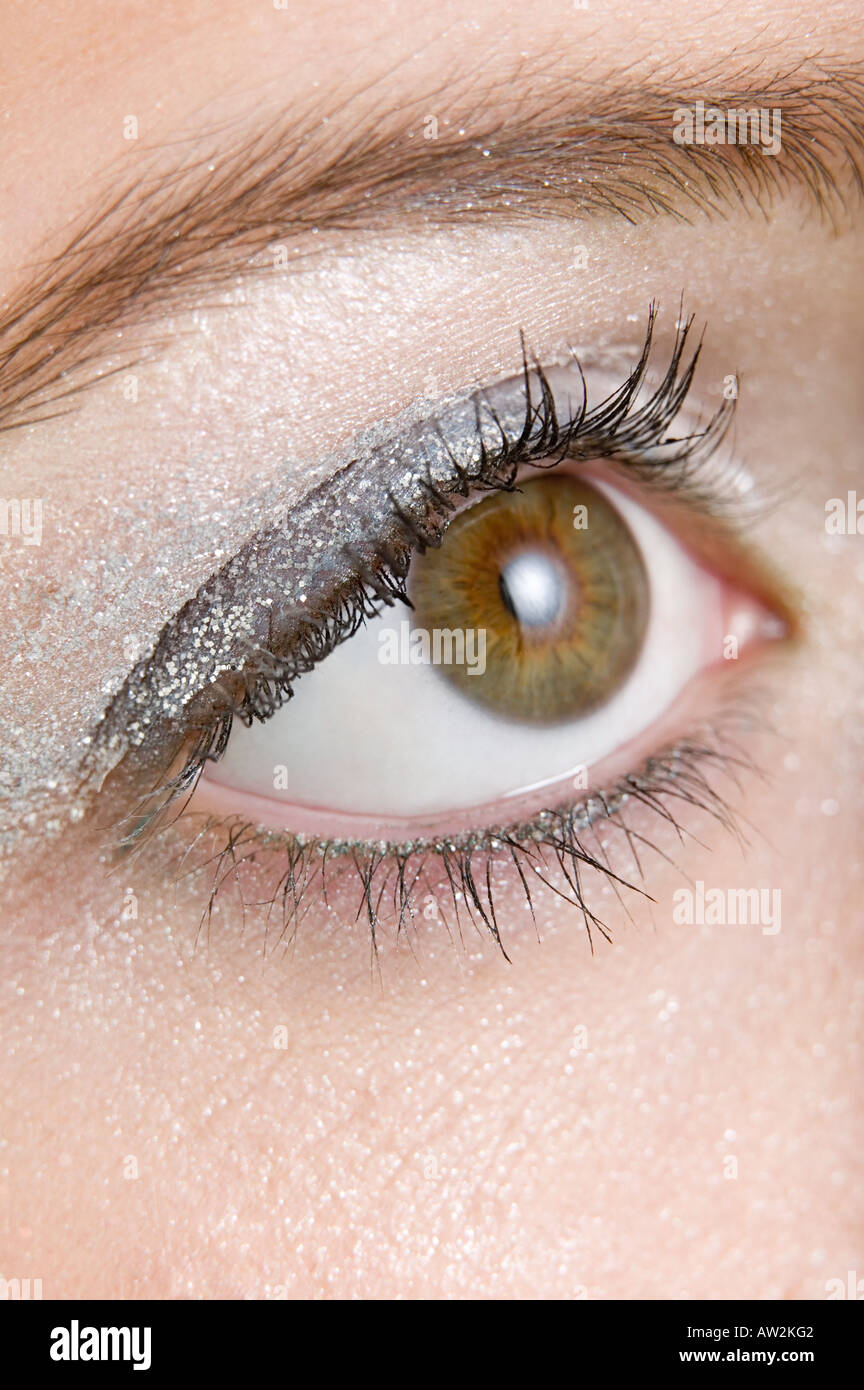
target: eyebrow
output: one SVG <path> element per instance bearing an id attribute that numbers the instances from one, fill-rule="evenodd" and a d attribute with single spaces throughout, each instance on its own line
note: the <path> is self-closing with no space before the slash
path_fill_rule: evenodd
<path id="1" fill-rule="evenodd" d="M 0 431 L 66 413 L 70 396 L 132 366 L 132 360 L 116 363 L 117 331 L 190 307 L 243 272 L 272 270 L 289 243 L 312 233 L 348 234 L 421 225 L 435 228 L 503 219 L 516 222 L 545 217 L 624 219 L 631 224 L 656 215 L 691 221 L 696 215 L 726 216 L 737 208 L 768 216 L 775 200 L 798 189 L 831 229 L 864 191 L 864 64 L 831 65 L 799 64 L 791 73 L 725 82 L 632 86 L 624 81 L 582 82 L 578 104 L 559 73 L 539 73 L 530 97 L 508 98 L 515 81 L 531 83 L 530 71 L 482 87 L 469 103 L 462 93 L 462 116 L 438 119 L 424 110 L 459 111 L 459 87 L 398 106 L 356 113 L 360 93 L 329 116 L 289 117 L 256 133 L 225 131 L 196 139 L 192 156 L 119 185 L 119 191 L 88 216 L 59 256 L 34 267 L 28 284 L 0 315 Z M 676 143 L 672 133 L 679 114 L 700 104 L 705 112 L 782 113 L 782 148 L 772 156 L 758 143 Z M 102 369 L 109 348 L 114 365 Z"/>

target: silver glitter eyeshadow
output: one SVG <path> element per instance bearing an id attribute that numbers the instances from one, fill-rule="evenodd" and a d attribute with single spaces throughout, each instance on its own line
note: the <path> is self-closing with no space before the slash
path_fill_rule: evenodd
<path id="1" fill-rule="evenodd" d="M 110 705 L 91 742 L 90 767 L 102 776 L 131 748 L 142 746 L 153 732 L 181 721 L 192 700 L 226 673 L 238 671 L 253 653 L 270 650 L 276 633 L 282 647 L 290 646 L 292 635 L 312 623 L 334 593 L 373 568 L 401 521 L 420 525 L 429 512 L 432 489 L 445 496 L 486 480 L 492 461 L 529 428 L 542 448 L 543 424 L 539 413 L 530 421 L 542 394 L 539 376 L 531 372 L 451 404 L 432 421 L 414 426 L 401 439 L 380 444 L 340 469 L 277 524 L 262 530 L 216 574 L 163 630 L 152 653 L 139 661 Z M 568 396 L 582 400 L 581 380 L 573 369 L 555 372 Z"/>

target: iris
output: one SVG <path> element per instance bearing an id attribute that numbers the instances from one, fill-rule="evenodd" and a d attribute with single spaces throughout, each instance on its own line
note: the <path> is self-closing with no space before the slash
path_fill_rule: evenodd
<path id="1" fill-rule="evenodd" d="M 496 494 L 465 510 L 451 522 L 441 547 L 415 562 L 410 589 L 416 625 L 427 629 L 482 630 L 486 633 L 486 669 L 481 679 L 467 680 L 464 667 L 441 666 L 440 677 L 458 685 L 462 693 L 507 717 L 517 720 L 554 723 L 575 717 L 607 701 L 632 669 L 644 638 L 649 607 L 648 582 L 641 554 L 622 517 L 598 489 L 566 473 L 527 480 L 515 491 Z"/>

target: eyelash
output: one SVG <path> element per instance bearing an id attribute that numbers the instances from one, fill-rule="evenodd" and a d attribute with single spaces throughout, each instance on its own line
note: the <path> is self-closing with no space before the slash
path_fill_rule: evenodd
<path id="1" fill-rule="evenodd" d="M 512 490 L 524 466 L 553 467 L 565 459 L 602 458 L 620 463 L 642 484 L 681 496 L 704 512 L 722 513 L 728 504 L 719 484 L 705 482 L 704 467 L 726 434 L 736 403 L 726 399 L 703 430 L 678 438 L 666 435 L 690 390 L 701 347 L 698 343 L 685 365 L 684 354 L 694 319 L 680 321 L 666 373 L 645 401 L 636 402 L 648 368 L 656 316 L 651 305 L 640 359 L 619 390 L 589 411 L 584 376 L 582 406 L 572 420 L 559 421 L 547 375 L 523 353 L 524 414 L 519 434 L 509 433 L 492 413 L 500 432 L 500 447 L 491 453 L 481 438 L 478 408 L 479 467 L 470 475 L 454 462 L 451 486 L 425 481 L 426 514 L 415 518 L 395 505 L 395 532 L 370 565 L 357 556 L 351 583 L 309 619 L 304 634 L 285 654 L 277 653 L 278 639 L 255 651 L 236 676 L 244 685 L 239 699 L 217 681 L 211 689 L 212 711 L 173 732 L 181 747 L 194 741 L 180 772 L 141 797 L 119 847 L 136 853 L 164 821 L 167 808 L 180 803 L 173 823 L 185 807 L 206 764 L 220 759 L 234 722 L 266 721 L 292 694 L 292 685 L 385 606 L 407 600 L 404 585 L 412 556 L 441 543 L 455 498 L 481 491 Z M 667 803 L 681 801 L 705 811 L 730 829 L 736 825 L 729 807 L 708 778 L 709 769 L 735 774 L 743 764 L 737 746 L 715 732 L 680 742 L 604 792 L 595 792 L 583 802 L 545 810 L 532 822 L 475 835 L 401 845 L 343 844 L 265 832 L 241 820 L 208 818 L 182 857 L 187 876 L 190 852 L 213 831 L 224 836 L 224 846 L 200 866 L 215 865 L 203 920 L 210 922 L 218 894 L 226 881 L 240 882 L 240 865 L 265 849 L 278 849 L 282 871 L 269 905 L 282 904 L 281 939 L 294 933 L 318 878 L 325 902 L 331 875 L 347 869 L 356 873 L 374 946 L 387 886 L 391 885 L 399 932 L 418 914 L 418 891 L 433 863 L 453 902 L 456 929 L 461 930 L 460 907 L 503 948 L 493 894 L 492 869 L 502 855 L 513 864 L 533 917 L 532 876 L 579 908 L 593 949 L 592 929 L 607 937 L 607 929 L 586 903 L 580 878 L 583 868 L 599 870 L 620 897 L 622 888 L 645 892 L 613 871 L 602 843 L 589 852 L 584 838 L 601 822 L 624 834 L 641 877 L 637 845 L 657 847 L 621 818 L 624 807 L 635 802 L 659 815 L 683 838 L 684 830 Z M 555 888 L 542 871 L 553 860 L 566 889 Z"/>
<path id="2" fill-rule="evenodd" d="M 228 884 L 237 888 L 244 925 L 249 908 L 266 908 L 269 937 L 274 907 L 281 912 L 276 944 L 292 945 L 306 912 L 320 897 L 326 903 L 349 877 L 361 888 L 355 922 L 365 915 L 375 958 L 384 901 L 392 902 L 397 937 L 405 932 L 431 896 L 450 936 L 462 938 L 464 913 L 473 929 L 489 935 L 509 962 L 497 912 L 492 875 L 501 864 L 512 866 L 535 929 L 534 894 L 538 883 L 580 912 L 592 955 L 595 933 L 611 942 L 610 928 L 589 905 L 583 881 L 584 870 L 597 871 L 609 885 L 629 918 L 624 891 L 654 901 L 644 887 L 643 852 L 648 851 L 672 863 L 667 852 L 648 835 L 646 826 L 627 819 L 627 809 L 648 812 L 681 843 L 691 834 L 673 809 L 677 804 L 707 815 L 742 845 L 747 845 L 741 821 L 715 782 L 721 775 L 739 791 L 742 772 L 766 777 L 738 741 L 755 730 L 770 732 L 759 711 L 760 690 L 754 684 L 731 699 L 717 722 L 683 738 L 610 786 L 580 801 L 541 811 L 531 822 L 454 837 L 404 845 L 339 843 L 266 831 L 238 817 L 206 818 L 192 841 L 179 853 L 178 878 L 210 877 L 200 927 L 209 936 L 217 901 Z M 264 901 L 246 901 L 241 874 L 245 865 L 257 865 L 269 850 L 277 855 L 277 882 Z M 612 867 L 613 856 L 626 844 L 636 877 L 625 877 Z M 194 864 L 194 852 L 212 834 L 218 835 L 223 847 Z M 452 924 L 440 901 L 442 888 L 454 908 Z M 619 836 L 614 846 L 609 844 L 609 831 Z M 558 872 L 560 887 L 547 875 Z"/>

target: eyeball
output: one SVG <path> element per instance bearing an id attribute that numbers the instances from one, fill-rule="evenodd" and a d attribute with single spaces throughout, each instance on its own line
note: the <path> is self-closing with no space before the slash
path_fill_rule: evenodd
<path id="1" fill-rule="evenodd" d="M 566 469 L 520 479 L 518 490 L 482 496 L 453 517 L 439 549 L 414 558 L 407 583 L 412 610 L 389 609 L 372 619 L 298 683 L 293 698 L 264 724 L 233 728 L 224 756 L 200 779 L 198 803 L 292 831 L 338 838 L 390 838 L 475 823 L 480 826 L 517 817 L 520 800 L 542 791 L 563 796 L 579 778 L 634 744 L 667 714 L 694 680 L 719 658 L 733 623 L 744 637 L 758 631 L 762 610 L 701 563 L 653 512 L 611 481 Z"/>

